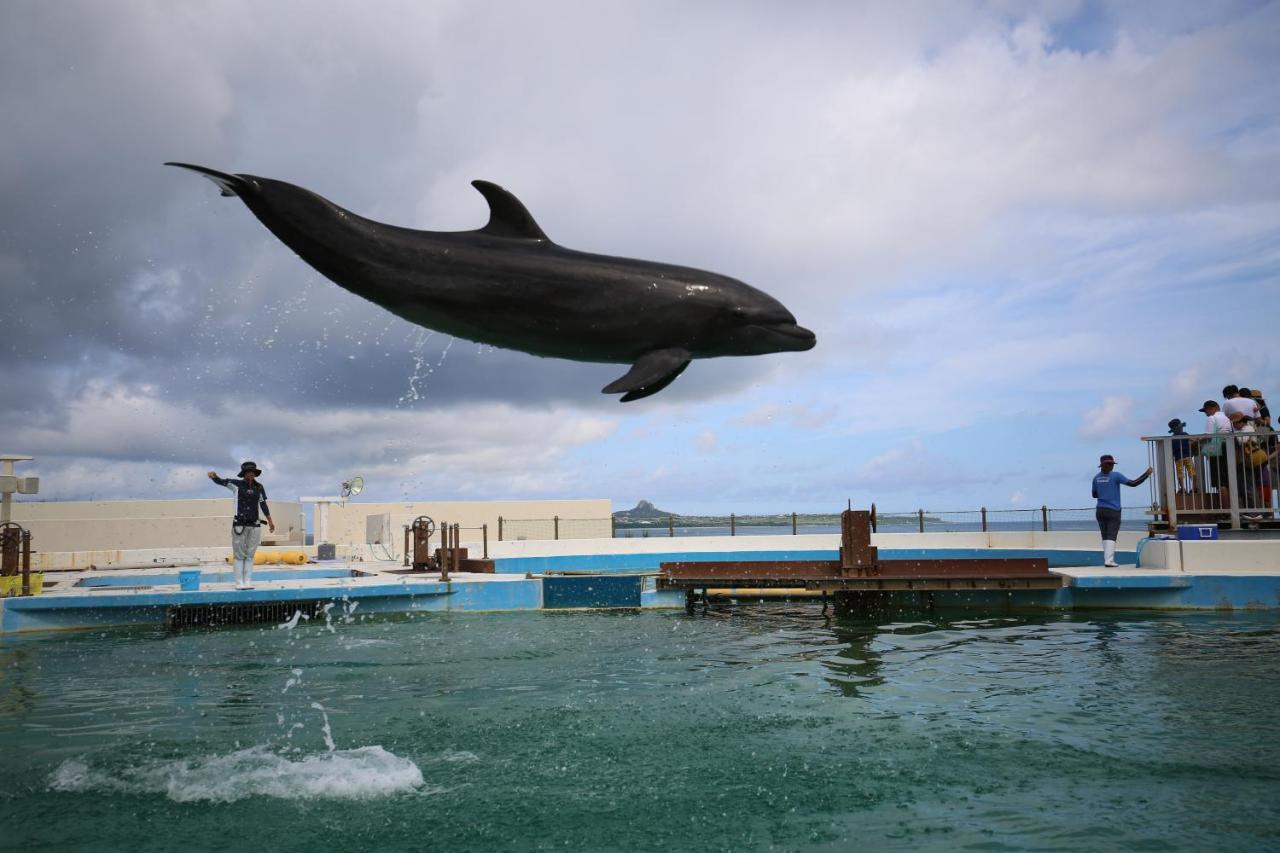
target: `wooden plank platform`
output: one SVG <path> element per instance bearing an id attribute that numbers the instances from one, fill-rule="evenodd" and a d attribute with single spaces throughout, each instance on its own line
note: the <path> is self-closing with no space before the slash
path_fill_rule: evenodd
<path id="1" fill-rule="evenodd" d="M 970 589 L 1050 589 L 1062 586 L 1062 578 L 1050 573 L 1046 558 L 977 558 L 973 559 L 945 559 L 881 560 L 873 567 L 848 570 L 835 561 L 723 561 L 662 563 L 658 586 L 663 589 L 801 588 L 818 591 L 878 591 Z"/>

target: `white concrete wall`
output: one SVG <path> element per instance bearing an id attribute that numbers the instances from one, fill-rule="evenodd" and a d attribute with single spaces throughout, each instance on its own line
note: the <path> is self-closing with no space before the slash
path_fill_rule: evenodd
<path id="1" fill-rule="evenodd" d="M 1185 541 L 1171 540 L 1151 540 L 1144 545 L 1139 568 L 1211 574 L 1232 573 L 1280 573 L 1280 540 L 1261 539 L 1253 540 Z"/>
<path id="2" fill-rule="evenodd" d="M 227 497 L 211 499 L 130 501 L 37 502 L 14 500 L 12 520 L 31 530 L 34 550 L 43 553 L 109 552 L 129 550 L 229 546 L 231 520 L 235 512 L 229 492 Z M 301 503 L 271 500 L 272 514 L 278 530 L 274 535 L 263 529 L 264 544 L 302 544 L 306 535 Z"/>
<path id="3" fill-rule="evenodd" d="M 610 536 L 611 501 L 604 499 L 577 500 L 495 501 L 348 502 L 330 505 L 328 511 L 328 541 L 337 545 L 363 545 L 366 541 L 366 520 L 370 515 L 390 514 L 394 555 L 401 555 L 403 544 L 403 527 L 422 514 L 431 517 L 438 525 L 443 522 L 460 525 L 462 544 L 480 543 L 482 525 L 488 524 L 490 543 L 497 542 L 499 516 L 511 520 L 545 519 L 545 530 L 529 531 L 539 535 L 551 536 L 551 519 L 560 516 L 562 537 L 606 538 Z M 511 536 L 518 535 L 521 528 L 530 526 L 512 523 Z"/>

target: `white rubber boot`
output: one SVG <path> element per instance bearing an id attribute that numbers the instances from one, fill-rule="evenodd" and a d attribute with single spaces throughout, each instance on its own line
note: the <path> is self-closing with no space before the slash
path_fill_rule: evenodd
<path id="1" fill-rule="evenodd" d="M 251 577 L 254 561 L 252 557 L 244 561 L 243 580 L 243 584 L 242 589 L 253 589 Z"/>
<path id="2" fill-rule="evenodd" d="M 1104 540 L 1103 544 L 1104 548 L 1104 567 L 1117 567 L 1115 556 L 1116 542 L 1109 540 Z"/>

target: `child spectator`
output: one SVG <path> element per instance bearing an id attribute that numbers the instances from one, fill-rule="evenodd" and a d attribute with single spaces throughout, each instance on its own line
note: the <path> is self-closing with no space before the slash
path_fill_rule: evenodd
<path id="1" fill-rule="evenodd" d="M 1171 442 L 1177 488 L 1177 492 L 1190 494 L 1196 490 L 1197 483 L 1195 461 L 1190 438 L 1176 438 Z M 1174 436 L 1186 436 L 1186 423 L 1175 417 L 1168 422 L 1169 433 Z"/>

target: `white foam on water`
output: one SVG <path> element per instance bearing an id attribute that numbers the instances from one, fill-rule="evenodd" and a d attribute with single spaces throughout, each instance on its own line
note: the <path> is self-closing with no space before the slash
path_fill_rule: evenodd
<path id="1" fill-rule="evenodd" d="M 301 610 L 296 610 L 290 620 L 277 626 L 278 629 L 292 630 L 297 626 L 302 615 Z"/>
<path id="2" fill-rule="evenodd" d="M 369 799 L 408 793 L 429 794 L 442 793 L 444 788 L 427 787 L 417 765 L 376 745 L 291 758 L 274 752 L 265 744 L 219 756 L 151 763 L 117 770 L 93 767 L 81 759 L 65 760 L 52 774 L 49 783 L 50 790 L 73 793 L 107 792 L 133 794 L 162 794 L 177 802 L 232 802 L 251 797 L 272 797 L 282 799 Z"/>
<path id="3" fill-rule="evenodd" d="M 475 763 L 480 761 L 480 757 L 472 752 L 464 750 L 460 751 L 446 750 L 441 756 L 441 760 L 452 763 L 461 763 L 466 764 Z"/>
<path id="4" fill-rule="evenodd" d="M 320 711 L 323 721 L 322 732 L 327 748 L 331 754 L 336 748 L 335 743 L 332 737 L 332 732 L 326 709 L 318 702 L 312 702 L 311 707 Z"/>

